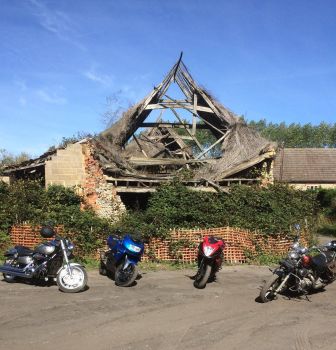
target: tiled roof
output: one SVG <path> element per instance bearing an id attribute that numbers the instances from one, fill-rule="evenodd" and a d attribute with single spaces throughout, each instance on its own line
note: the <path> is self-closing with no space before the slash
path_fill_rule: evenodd
<path id="1" fill-rule="evenodd" d="M 308 183 L 336 183 L 336 149 L 312 148 L 286 148 L 282 149 L 279 149 L 274 163 L 274 177 L 276 181 L 285 182 Z"/>

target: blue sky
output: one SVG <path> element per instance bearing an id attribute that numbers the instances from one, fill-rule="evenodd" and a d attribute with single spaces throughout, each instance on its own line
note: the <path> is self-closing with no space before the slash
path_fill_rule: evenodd
<path id="1" fill-rule="evenodd" d="M 303 0 L 289 1 L 266 0 L 204 1 L 114 0 L 0 0 L 0 146 L 15 154 L 24 151 L 36 156 L 61 140 L 63 136 L 70 136 L 79 131 L 98 132 L 104 129 L 102 114 L 106 109 L 106 98 L 118 92 L 124 103 L 135 102 L 149 92 L 164 76 L 178 58 L 180 51 L 184 52 L 183 59 L 196 81 L 207 88 L 225 105 L 238 114 L 244 114 L 249 120 L 265 118 L 269 121 L 290 123 L 294 122 L 318 124 L 322 121 L 336 123 L 336 1 Z"/>

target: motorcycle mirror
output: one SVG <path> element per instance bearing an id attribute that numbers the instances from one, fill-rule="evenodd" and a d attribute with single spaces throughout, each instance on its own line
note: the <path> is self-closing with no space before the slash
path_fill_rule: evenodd
<path id="1" fill-rule="evenodd" d="M 300 225 L 299 224 L 295 224 L 294 227 L 296 230 L 300 230 Z"/>

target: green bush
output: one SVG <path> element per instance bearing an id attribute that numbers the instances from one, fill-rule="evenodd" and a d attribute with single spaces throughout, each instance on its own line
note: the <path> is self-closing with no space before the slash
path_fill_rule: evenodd
<path id="1" fill-rule="evenodd" d="M 79 195 L 75 193 L 74 189 L 56 185 L 49 186 L 47 190 L 43 187 L 39 181 L 17 181 L 13 185 L 9 186 L 0 181 L 0 251 L 2 247 L 2 237 L 8 237 L 9 229 L 12 225 L 27 223 L 34 225 L 40 225 L 46 223 L 50 223 L 64 226 L 65 234 L 71 238 L 77 248 L 77 254 L 85 255 L 89 255 L 101 246 L 111 228 L 108 221 L 99 217 L 91 210 L 80 210 L 82 199 Z"/>
<path id="2" fill-rule="evenodd" d="M 236 186 L 232 187 L 230 194 L 198 192 L 190 190 L 178 182 L 163 185 L 149 198 L 148 207 L 144 212 L 128 212 L 116 226 L 131 232 L 140 231 L 146 236 L 164 237 L 168 235 L 170 228 L 182 228 L 189 229 L 228 226 L 238 227 L 253 230 L 259 230 L 267 235 L 279 233 L 291 234 L 294 224 L 298 223 L 305 228 L 308 224 L 309 230 L 315 230 L 315 219 L 317 211 L 316 193 L 312 191 L 300 191 L 286 186 L 276 185 L 265 188 L 245 186 Z"/>
<path id="3" fill-rule="evenodd" d="M 336 189 L 320 189 L 318 192 L 317 199 L 322 209 L 322 212 L 320 216 L 320 226 L 318 229 L 318 233 L 322 235 L 332 236 L 336 236 Z"/>

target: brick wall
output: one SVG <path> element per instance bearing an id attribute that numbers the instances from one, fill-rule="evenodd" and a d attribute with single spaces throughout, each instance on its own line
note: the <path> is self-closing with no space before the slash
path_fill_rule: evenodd
<path id="1" fill-rule="evenodd" d="M 14 245 L 23 245 L 27 247 L 32 248 L 46 240 L 46 239 L 40 236 L 40 234 L 41 226 L 21 225 L 15 225 L 17 226 L 12 226 L 10 232 L 10 236 L 11 240 Z M 63 227 L 59 226 L 55 228 L 55 230 L 58 234 L 62 234 L 63 232 Z"/>
<path id="2" fill-rule="evenodd" d="M 93 156 L 93 146 L 89 143 L 87 143 L 84 149 L 85 179 L 83 185 L 83 193 L 86 199 L 87 204 L 93 208 L 99 216 L 109 218 L 113 221 L 117 221 L 122 214 L 126 211 L 126 208 L 118 195 L 114 186 L 106 181 L 104 174 L 97 160 Z"/>

